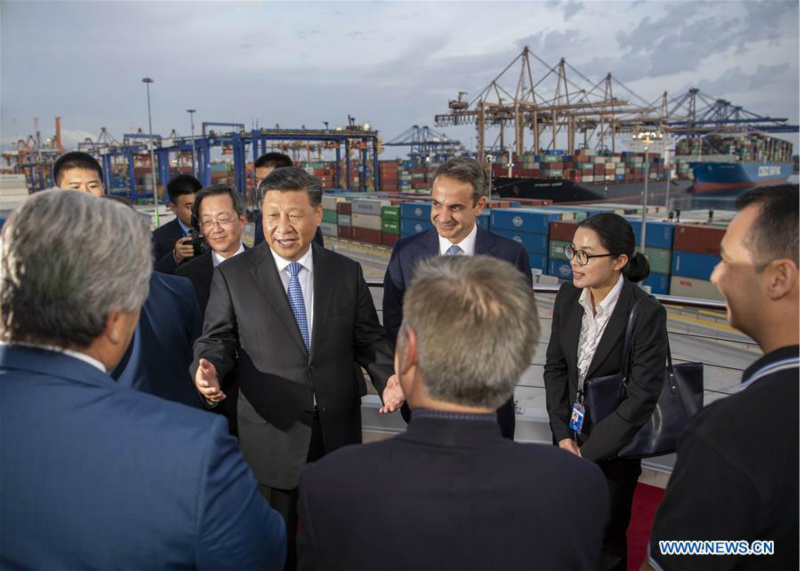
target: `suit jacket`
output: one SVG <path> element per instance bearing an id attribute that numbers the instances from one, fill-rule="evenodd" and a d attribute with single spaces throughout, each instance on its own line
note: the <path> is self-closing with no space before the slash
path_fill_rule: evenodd
<path id="1" fill-rule="evenodd" d="M 416 267 L 421 261 L 439 254 L 439 244 L 437 230 L 433 228 L 424 232 L 400 239 L 393 249 L 390 261 L 384 277 L 383 323 L 392 344 L 396 343 L 397 334 L 402 321 L 403 297 L 413 278 Z M 513 240 L 478 227 L 475 246 L 475 255 L 486 255 L 510 262 L 518 268 L 532 287 L 532 280 L 528 253 L 523 245 Z"/>
<path id="2" fill-rule="evenodd" d="M 598 467 L 551 446 L 514 443 L 502 437 L 496 423 L 448 418 L 415 417 L 406 432 L 383 442 L 345 448 L 305 467 L 301 477 L 299 503 L 301 526 L 298 542 L 299 569 L 356 570 L 520 570 L 597 569 L 607 510 L 607 485 Z M 362 484 L 368 474 L 369 485 Z"/>
<path id="3" fill-rule="evenodd" d="M 650 417 L 657 403 L 663 383 L 667 351 L 666 311 L 654 298 L 650 297 L 642 302 L 637 311 L 637 325 L 634 332 L 630 383 L 628 389 L 628 396 L 615 411 L 590 429 L 590 434 L 579 439 L 583 457 L 595 461 L 612 458 L 621 447 L 627 443 Z M 571 437 L 573 433 L 569 426 L 572 405 L 576 398 L 578 382 L 577 351 L 582 320 L 584 311 L 578 300 L 583 290 L 566 281 L 561 287 L 555 299 L 550 342 L 548 346 L 544 374 L 547 407 L 552 432 L 556 441 Z M 620 371 L 623 346 L 629 314 L 636 300 L 648 294 L 624 278 L 624 282 L 618 301 L 610 317 L 587 372 L 587 379 L 615 374 Z"/>
<path id="4" fill-rule="evenodd" d="M 240 445 L 259 482 L 270 487 L 289 489 L 296 488 L 300 470 L 305 464 L 310 443 L 312 418 L 315 397 L 327 452 L 361 440 L 360 394 L 353 372 L 353 361 L 357 362 L 367 369 L 380 394 L 393 370 L 393 356 L 380 324 L 359 263 L 336 253 L 312 244 L 313 258 L 314 316 L 310 353 L 306 349 L 272 255 L 265 242 L 217 266 L 212 282 L 210 299 L 206 311 L 203 336 L 196 342 L 193 375 L 201 357 L 215 364 L 220 379 L 233 371 L 240 385 L 238 408 Z"/>
<path id="5" fill-rule="evenodd" d="M 267 505 L 258 492 L 256 484 L 220 417 L 118 386 L 109 376 L 79 359 L 49 350 L 5 345 L 0 346 L 0 504 L 0 569 L 282 569 L 285 553 L 285 529 L 281 516 Z"/>
<path id="6" fill-rule="evenodd" d="M 395 245 L 384 278 L 383 313 L 383 325 L 392 344 L 396 344 L 397 335 L 402 322 L 403 300 L 406 291 L 412 281 L 416 267 L 422 260 L 439 255 L 439 239 L 435 227 L 424 232 L 403 238 Z M 528 252 L 522 244 L 478 227 L 474 254 L 491 256 L 508 262 L 516 266 L 532 287 L 532 280 Z M 513 397 L 498 410 L 498 420 L 503 434 L 506 438 L 513 439 L 515 428 L 515 412 Z M 411 413 L 405 404 L 403 410 L 403 417 L 408 421 Z"/>
<path id="7" fill-rule="evenodd" d="M 257 246 L 263 242 L 265 242 L 265 237 L 263 231 L 263 221 L 260 211 L 255 218 L 254 241 L 253 246 Z M 325 247 L 323 232 L 322 234 L 321 228 L 317 227 L 316 233 L 313 242 L 321 247 Z"/>
<path id="8" fill-rule="evenodd" d="M 141 311 L 139 323 L 126 353 L 111 375 L 120 386 L 145 392 L 197 408 L 203 408 L 202 400 L 189 373 L 194 342 L 202 333 L 202 319 L 194 292 L 190 282 L 184 278 L 153 272 L 150 281 L 150 291 Z"/>
<path id="9" fill-rule="evenodd" d="M 212 251 L 210 250 L 195 258 L 190 260 L 183 264 L 175 270 L 175 274 L 189 279 L 192 283 L 200 306 L 201 312 L 204 316 L 208 302 L 214 269 Z M 245 251 L 250 248 L 244 246 Z"/>
<path id="10" fill-rule="evenodd" d="M 173 255 L 175 243 L 184 236 L 182 229 L 177 218 L 153 231 L 152 236 L 154 259 L 154 270 L 164 273 L 173 274 L 178 266 Z"/>

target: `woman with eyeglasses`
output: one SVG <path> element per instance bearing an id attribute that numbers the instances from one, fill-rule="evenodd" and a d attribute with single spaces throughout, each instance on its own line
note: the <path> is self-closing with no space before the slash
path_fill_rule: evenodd
<path id="1" fill-rule="evenodd" d="M 616 458 L 617 453 L 652 415 L 662 386 L 667 352 L 666 311 L 654 298 L 645 299 L 638 307 L 631 362 L 631 379 L 627 397 L 614 412 L 593 426 L 580 425 L 579 412 L 586 418 L 583 386 L 586 379 L 616 374 L 620 371 L 628 318 L 635 302 L 647 294 L 634 284 L 650 275 L 649 262 L 636 249 L 633 229 L 625 219 L 615 214 L 603 213 L 585 219 L 578 225 L 571 244 L 564 248 L 571 264 L 572 282 L 563 283 L 555 299 L 551 334 L 544 371 L 547 408 L 555 443 L 566 451 L 596 463 L 603 470 L 608 483 L 610 510 L 599 567 L 604 570 L 627 570 L 627 532 L 635 488 L 641 472 L 640 460 Z"/>

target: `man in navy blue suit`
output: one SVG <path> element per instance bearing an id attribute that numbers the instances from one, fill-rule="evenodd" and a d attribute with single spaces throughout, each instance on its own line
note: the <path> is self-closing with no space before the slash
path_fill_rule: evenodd
<path id="1" fill-rule="evenodd" d="M 194 256 L 191 233 L 192 227 L 191 223 L 195 194 L 202 188 L 202 184 L 195 178 L 190 175 L 181 174 L 174 177 L 167 183 L 167 190 L 170 201 L 170 209 L 177 216 L 174 220 L 156 229 L 152 234 L 154 257 L 154 269 L 162 273 L 173 274 L 178 266 L 190 259 Z"/>
<path id="2" fill-rule="evenodd" d="M 109 200 L 98 200 L 84 192 L 50 191 L 35 194 L 7 220 L 2 243 L 0 305 L 0 538 L 0 569 L 281 569 L 285 556 L 285 528 L 281 518 L 259 495 L 256 484 L 222 418 L 118 385 L 107 373 L 117 365 L 131 341 L 148 289 L 152 265 L 149 234 L 132 208 Z"/>
<path id="3" fill-rule="evenodd" d="M 414 418 L 405 433 L 379 443 L 345 447 L 304 468 L 300 482 L 300 516 L 302 524 L 298 544 L 299 568 L 350 571 L 429 570 L 452 569 L 522 571 L 597 570 L 607 508 L 607 486 L 598 466 L 548 445 L 515 443 L 503 438 L 496 420 L 495 408 L 506 401 L 535 353 L 540 328 L 531 286 L 510 263 L 484 256 L 433 257 L 417 268 L 417 276 L 406 297 L 405 313 L 397 342 L 394 367 Z"/>
<path id="4" fill-rule="evenodd" d="M 476 160 L 466 157 L 455 157 L 438 168 L 433 175 L 431 220 L 434 228 L 421 233 L 405 237 L 396 243 L 384 278 L 383 323 L 391 342 L 395 343 L 403 315 L 403 303 L 404 295 L 414 276 L 416 267 L 421 260 L 438 255 L 488 255 L 508 262 L 517 267 L 532 288 L 529 256 L 523 245 L 515 241 L 483 229 L 477 225 L 476 220 L 485 207 L 489 195 L 488 180 L 485 170 Z M 512 393 L 510 399 L 498 409 L 498 420 L 504 437 L 514 439 L 515 413 Z M 410 419 L 408 407 L 404 405 L 402 413 L 406 421 Z"/>

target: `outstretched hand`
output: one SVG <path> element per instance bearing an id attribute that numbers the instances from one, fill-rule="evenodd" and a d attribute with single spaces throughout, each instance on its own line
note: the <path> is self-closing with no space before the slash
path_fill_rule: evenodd
<path id="1" fill-rule="evenodd" d="M 405 400 L 404 395 L 396 374 L 393 374 L 388 380 L 383 392 L 382 397 L 383 405 L 379 411 L 381 413 L 391 413 L 401 408 Z"/>
<path id="2" fill-rule="evenodd" d="M 199 366 L 195 375 L 195 384 L 197 389 L 206 400 L 212 403 L 218 403 L 225 399 L 226 395 L 221 390 L 215 366 L 209 361 L 205 359 L 200 359 Z"/>

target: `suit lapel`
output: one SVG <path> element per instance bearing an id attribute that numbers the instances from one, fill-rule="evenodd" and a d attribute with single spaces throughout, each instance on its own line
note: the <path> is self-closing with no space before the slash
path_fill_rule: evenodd
<path id="1" fill-rule="evenodd" d="M 491 255 L 496 242 L 494 237 L 491 232 L 485 230 L 478 225 L 475 244 L 475 255 Z"/>
<path id="2" fill-rule="evenodd" d="M 577 385 L 577 356 L 580 333 L 584 311 L 578 300 L 581 290 L 577 290 L 579 295 L 569 304 L 566 314 L 563 318 L 564 335 L 567 341 L 566 356 L 569 371 L 575 371 L 574 380 Z"/>
<path id="3" fill-rule="evenodd" d="M 594 372 L 603 362 L 616 344 L 620 337 L 624 337 L 626 331 L 628 318 L 628 312 L 633 292 L 633 287 L 630 282 L 622 278 L 624 280 L 620 296 L 603 334 L 599 342 L 591 363 L 587 372 L 587 378 L 590 378 Z"/>
<path id="4" fill-rule="evenodd" d="M 295 317 L 288 300 L 287 294 L 279 275 L 275 261 L 266 242 L 259 246 L 260 250 L 254 253 L 251 274 L 268 304 L 278 316 L 278 320 L 285 328 L 300 350 L 307 356 L 307 351 Z"/>
<path id="5" fill-rule="evenodd" d="M 336 275 L 335 271 L 330 268 L 331 263 L 324 249 L 312 243 L 312 252 L 314 268 L 313 273 L 314 302 L 314 311 L 311 346 L 312 358 L 324 335 L 324 328 L 326 319 L 332 304 L 335 286 L 331 281 Z"/>

